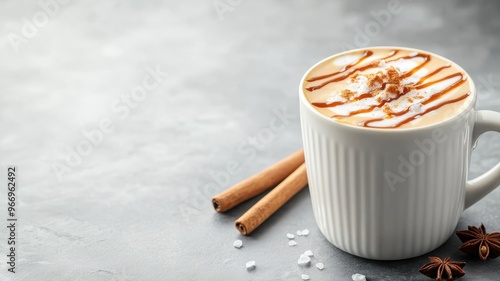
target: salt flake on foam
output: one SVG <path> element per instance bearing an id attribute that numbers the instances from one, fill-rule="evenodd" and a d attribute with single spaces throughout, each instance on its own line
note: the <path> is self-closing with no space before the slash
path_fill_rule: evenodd
<path id="1" fill-rule="evenodd" d="M 417 114 L 422 112 L 422 104 L 420 103 L 416 103 L 412 105 L 411 104 L 410 110 L 411 112 L 416 113 L 417 113 Z"/>

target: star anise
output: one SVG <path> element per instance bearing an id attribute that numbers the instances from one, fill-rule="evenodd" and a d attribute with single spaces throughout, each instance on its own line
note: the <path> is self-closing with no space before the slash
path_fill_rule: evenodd
<path id="1" fill-rule="evenodd" d="M 485 262 L 488 258 L 492 259 L 497 258 L 500 254 L 500 232 L 496 232 L 488 234 L 483 224 L 478 228 L 474 226 L 468 226 L 468 230 L 457 231 L 456 233 L 460 240 L 464 243 L 459 249 L 466 253 L 474 255 L 478 255 L 481 260 Z"/>
<path id="2" fill-rule="evenodd" d="M 440 281 L 444 278 L 447 280 L 452 280 L 457 279 L 465 275 L 465 273 L 462 268 L 465 266 L 466 262 L 450 261 L 450 256 L 442 260 L 438 257 L 429 257 L 430 263 L 423 266 L 419 269 L 419 272 L 435 280 Z"/>

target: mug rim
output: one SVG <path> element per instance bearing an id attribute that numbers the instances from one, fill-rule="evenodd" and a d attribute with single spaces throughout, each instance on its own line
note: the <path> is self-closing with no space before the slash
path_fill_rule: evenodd
<path id="1" fill-rule="evenodd" d="M 472 77 L 461 66 L 447 58 L 432 52 L 414 48 L 394 46 L 375 46 L 373 47 L 366 47 L 349 50 L 332 55 L 319 61 L 309 68 L 302 77 L 300 81 L 299 87 L 300 101 L 307 109 L 320 118 L 321 118 L 346 129 L 359 130 L 367 132 L 399 133 L 403 132 L 427 130 L 436 128 L 440 126 L 444 126 L 448 123 L 452 123 L 475 107 L 477 96 L 476 88 Z M 343 123 L 335 120 L 324 115 L 314 108 L 312 104 L 308 101 L 304 92 L 303 84 L 308 74 L 319 65 L 333 58 L 346 54 L 371 49 L 392 49 L 390 48 L 411 51 L 415 51 L 427 53 L 448 62 L 459 70 L 464 72 L 467 75 L 470 91 L 472 98 L 470 102 L 453 116 L 444 120 L 437 122 L 421 126 L 406 128 L 382 128 L 362 127 Z"/>

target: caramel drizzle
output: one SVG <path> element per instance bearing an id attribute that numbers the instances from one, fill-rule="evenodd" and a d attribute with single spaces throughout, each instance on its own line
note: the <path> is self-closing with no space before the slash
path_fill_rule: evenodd
<path id="1" fill-rule="evenodd" d="M 341 81 L 349 77 L 353 73 L 361 71 L 378 66 L 378 62 L 374 62 L 365 66 L 356 68 L 351 70 L 352 71 L 347 72 L 343 75 L 336 78 L 330 79 L 319 85 L 306 88 L 309 91 L 313 91 L 321 88 L 331 83 Z M 342 68 L 340 71 L 324 75 L 312 77 L 305 81 L 312 82 L 321 80 L 343 73 L 353 67 L 357 65 L 372 55 L 373 55 L 373 51 L 365 51 L 361 57 L 361 58 L 356 61 Z M 389 55 L 381 59 L 382 60 L 392 57 L 397 54 L 398 50 L 394 50 L 389 53 Z"/>
<path id="2" fill-rule="evenodd" d="M 306 90 L 310 91 L 314 91 L 320 89 L 325 86 L 332 83 L 344 80 L 354 73 L 376 67 L 378 67 L 379 61 L 376 61 L 361 67 L 355 68 L 338 77 L 331 79 L 326 81 L 321 84 L 315 86 L 307 87 Z M 406 78 L 410 76 L 426 65 L 430 60 L 430 55 L 421 53 L 417 53 L 416 55 L 410 55 L 386 61 L 386 62 L 390 62 L 395 61 L 401 59 L 410 59 L 418 57 L 424 58 L 423 62 L 412 69 L 401 75 L 401 78 Z M 340 71 L 325 75 L 312 77 L 305 81 L 312 82 L 331 77 L 344 72 L 352 67 L 357 65 L 367 58 L 374 54 L 372 51 L 365 51 L 360 59 L 348 65 L 341 70 Z M 397 53 L 397 50 L 393 50 L 388 56 L 381 59 L 382 60 L 392 57 Z"/>
<path id="3" fill-rule="evenodd" d="M 415 87 L 417 90 L 425 88 L 431 86 L 435 84 L 446 80 L 455 77 L 461 77 L 460 81 L 461 80 L 464 80 L 464 77 L 462 73 L 456 73 L 449 75 L 443 78 L 430 82 L 429 82 L 425 84 L 415 84 Z"/>
<path id="4" fill-rule="evenodd" d="M 345 66 L 339 71 L 332 73 L 324 75 L 314 77 L 307 79 L 308 82 L 312 82 L 315 81 L 320 80 L 331 77 L 344 72 L 354 66 L 357 65 L 362 62 L 367 58 L 374 54 L 373 53 L 373 52 L 369 50 L 368 50 L 363 53 L 363 54 L 358 60 L 352 63 Z"/>
<path id="5" fill-rule="evenodd" d="M 468 97 L 470 93 L 467 93 L 457 98 L 451 100 L 445 101 L 429 108 L 421 113 L 417 115 L 408 117 L 390 128 L 396 128 L 399 127 L 416 119 L 420 116 L 424 115 L 432 111 L 440 108 L 445 105 L 450 104 L 461 101 L 462 100 Z M 360 124 L 364 127 L 377 128 L 388 128 L 390 127 L 383 127 L 371 126 L 368 124 L 375 122 L 384 120 L 384 118 L 379 118 L 377 119 L 368 120 Z M 404 110 L 399 113 L 392 114 L 395 115 L 402 115 L 408 112 L 411 109 L 407 108 L 409 109 Z"/>
<path id="6" fill-rule="evenodd" d="M 424 58 L 424 61 L 420 64 L 415 67 L 402 75 L 401 76 L 402 79 L 409 77 L 414 74 L 423 67 L 429 62 L 430 62 L 431 57 L 427 54 L 417 53 L 417 55 L 413 56 L 405 56 L 398 59 L 411 59 L 415 57 L 419 57 Z"/>
<path id="7" fill-rule="evenodd" d="M 339 117 L 349 117 L 357 114 L 369 112 L 378 107 L 380 108 L 386 104 L 387 103 L 397 99 L 406 94 L 410 91 L 409 89 L 405 89 L 402 93 L 398 93 L 395 97 L 383 101 L 376 105 L 374 105 L 366 109 L 362 109 L 357 111 L 352 112 L 348 115 L 333 115 L 332 118 Z M 331 103 L 312 103 L 312 105 L 317 106 L 315 107 L 326 108 L 333 107 L 346 104 L 347 102 L 339 101 Z M 350 102 L 353 102 L 373 97 L 374 96 L 370 93 L 365 93 L 348 102 Z M 384 83 L 381 87 L 382 90 L 385 89 L 386 83 Z"/>
<path id="8" fill-rule="evenodd" d="M 428 74 L 420 79 L 416 84 L 421 84 L 427 80 L 429 78 L 440 72 L 442 70 L 446 68 L 452 67 L 450 66 L 452 65 L 447 65 L 445 66 L 439 67 L 439 68 Z"/>
<path id="9" fill-rule="evenodd" d="M 390 102 L 399 98 L 408 92 L 403 92 L 395 97 L 381 102 L 368 108 L 355 111 L 349 113 L 349 115 L 334 115 L 330 118 L 350 117 L 359 114 L 370 112 L 376 108 L 382 108 L 386 104 Z M 431 96 L 427 99 L 421 102 L 422 105 L 425 105 L 436 100 L 448 92 L 461 85 L 466 81 L 461 73 L 457 73 L 463 78 L 449 86 L 441 91 Z M 407 109 L 397 112 L 392 112 L 386 117 L 391 118 L 393 116 L 400 116 L 410 112 L 409 106 Z M 438 82 L 457 76 L 456 74 L 452 74 L 442 79 L 437 80 L 423 85 L 421 86 L 427 85 L 429 86 Z M 383 120 L 385 118 L 378 118 L 376 119 L 368 120 L 364 122 L 363 126 L 368 127 L 367 124 L 374 122 Z M 404 120 L 402 124 L 409 122 L 416 118 L 414 116 L 409 117 L 410 121 Z M 430 111 L 425 111 L 417 115 L 424 115 Z M 457 102 L 463 99 L 455 100 L 452 101 Z M 400 125 L 396 125 L 395 127 L 399 127 Z M 445 103 L 444 105 L 449 103 Z"/>
<path id="10" fill-rule="evenodd" d="M 461 79 L 420 103 L 424 105 L 434 101 L 448 92 L 464 83 L 466 79 L 463 74 L 458 72 L 447 76 L 443 78 L 422 84 L 427 80 L 444 69 L 451 67 L 451 65 L 447 65 L 438 68 L 432 72 L 421 78 L 418 82 L 412 85 L 418 90 L 425 88 L 454 77 L 460 77 Z M 345 79 L 355 72 L 361 71 L 378 66 L 378 60 L 367 65 L 353 69 L 342 76 L 328 80 L 321 84 L 306 88 L 310 92 L 321 88 L 331 83 L 341 81 Z M 367 108 L 351 112 L 347 115 L 333 115 L 332 118 L 349 117 L 359 114 L 370 112 L 377 108 L 381 108 L 389 102 L 397 99 L 411 91 L 405 88 L 403 92 L 398 94 L 394 97 Z M 424 61 L 412 69 L 399 76 L 404 79 L 411 76 L 427 64 L 431 60 L 431 56 L 427 54 L 418 53 L 415 55 L 409 55 L 387 61 L 388 62 L 395 61 L 401 59 L 411 59 L 417 57 L 424 58 Z M 470 93 L 466 93 L 458 98 L 443 102 L 430 108 L 419 114 L 408 118 L 402 121 L 391 128 L 399 127 L 417 118 L 417 116 L 422 116 L 445 105 L 460 101 L 468 97 Z M 311 82 L 331 77 L 344 72 L 360 63 L 373 54 L 370 50 L 364 52 L 362 56 L 356 61 L 342 68 L 340 71 L 307 79 L 306 81 Z M 340 101 L 329 103 L 312 103 L 312 105 L 321 108 L 328 108 L 346 104 L 346 102 Z M 410 108 L 397 112 L 391 112 L 386 118 L 392 118 L 392 116 L 400 116 L 409 112 Z M 374 96 L 369 92 L 359 96 L 348 102 L 353 102 L 372 97 Z M 365 121 L 361 125 L 365 127 L 373 127 L 368 124 L 375 122 L 384 120 L 384 118 L 378 118 Z M 397 54 L 398 50 L 392 50 L 389 55 L 381 59 L 382 60 L 392 57 Z M 384 82 L 382 89 L 387 85 Z M 385 128 L 383 127 L 375 127 L 378 128 Z"/>

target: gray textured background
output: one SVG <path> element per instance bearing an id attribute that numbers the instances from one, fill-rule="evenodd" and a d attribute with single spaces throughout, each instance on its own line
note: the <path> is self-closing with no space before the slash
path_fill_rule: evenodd
<path id="1" fill-rule="evenodd" d="M 312 64 L 349 46 L 396 45 L 425 49 L 452 59 L 467 70 L 479 86 L 478 109 L 500 110 L 500 3 L 495 1 L 400 1 L 402 13 L 392 14 L 390 22 L 362 42 L 355 40 L 356 29 L 362 30 L 374 20 L 370 11 L 386 10 L 389 1 L 140 1 L 92 1 L 70 0 L 33 33 L 23 37 L 23 25 L 43 10 L 35 1 L 8 1 L 0 2 L 0 117 L 0 163 L 19 165 L 19 193 L 18 265 L 15 275 L 6 272 L 6 228 L 0 225 L 0 280 L 300 280 L 300 273 L 308 273 L 312 280 L 349 280 L 352 273 L 363 273 L 371 280 L 427 280 L 416 270 L 427 261 L 426 256 L 395 262 L 377 262 L 354 257 L 333 247 L 320 234 L 313 219 L 308 190 L 304 190 L 249 237 L 241 237 L 233 226 L 234 220 L 253 204 L 253 200 L 225 214 L 215 214 L 209 202 L 213 195 L 301 147 L 297 92 L 300 77 Z M 446 244 L 431 254 L 467 261 L 465 280 L 498 280 L 499 259 L 481 263 L 458 252 L 459 240 L 453 236 Z M 95 130 L 106 117 L 113 122 L 113 131 L 104 135 L 103 140 L 59 179 L 52 167 L 65 165 L 68 147 L 74 150 L 85 138 L 81 130 Z M 492 230 L 500 230 L 500 189 L 463 213 L 458 228 L 483 222 Z M 473 156 L 471 178 L 480 174 L 500 161 L 500 134 L 488 133 L 483 136 Z M 147 67 L 158 67 L 170 75 L 142 101 L 129 106 L 129 115 L 114 109 L 148 75 Z M 265 142 L 252 146 L 255 137 L 267 130 L 276 110 L 285 110 L 291 115 L 283 131 L 275 131 Z M 315 253 L 315 260 L 325 263 L 324 271 L 297 267 L 298 256 L 309 248 Z M 287 245 L 286 233 L 305 228 L 310 230 L 310 236 L 296 238 L 298 245 L 292 248 Z M 235 162 L 240 170 L 219 184 L 213 176 L 227 171 L 226 164 Z M 6 217 L 6 189 L 0 191 L 1 218 Z M 219 17 L 213 3 L 233 5 Z M 257 261 L 257 269 L 250 273 L 244 269 L 248 260 Z M 238 250 L 232 247 L 233 240 L 243 239 L 244 247 Z M 16 50 L 11 41 L 19 37 L 24 38 Z"/>

